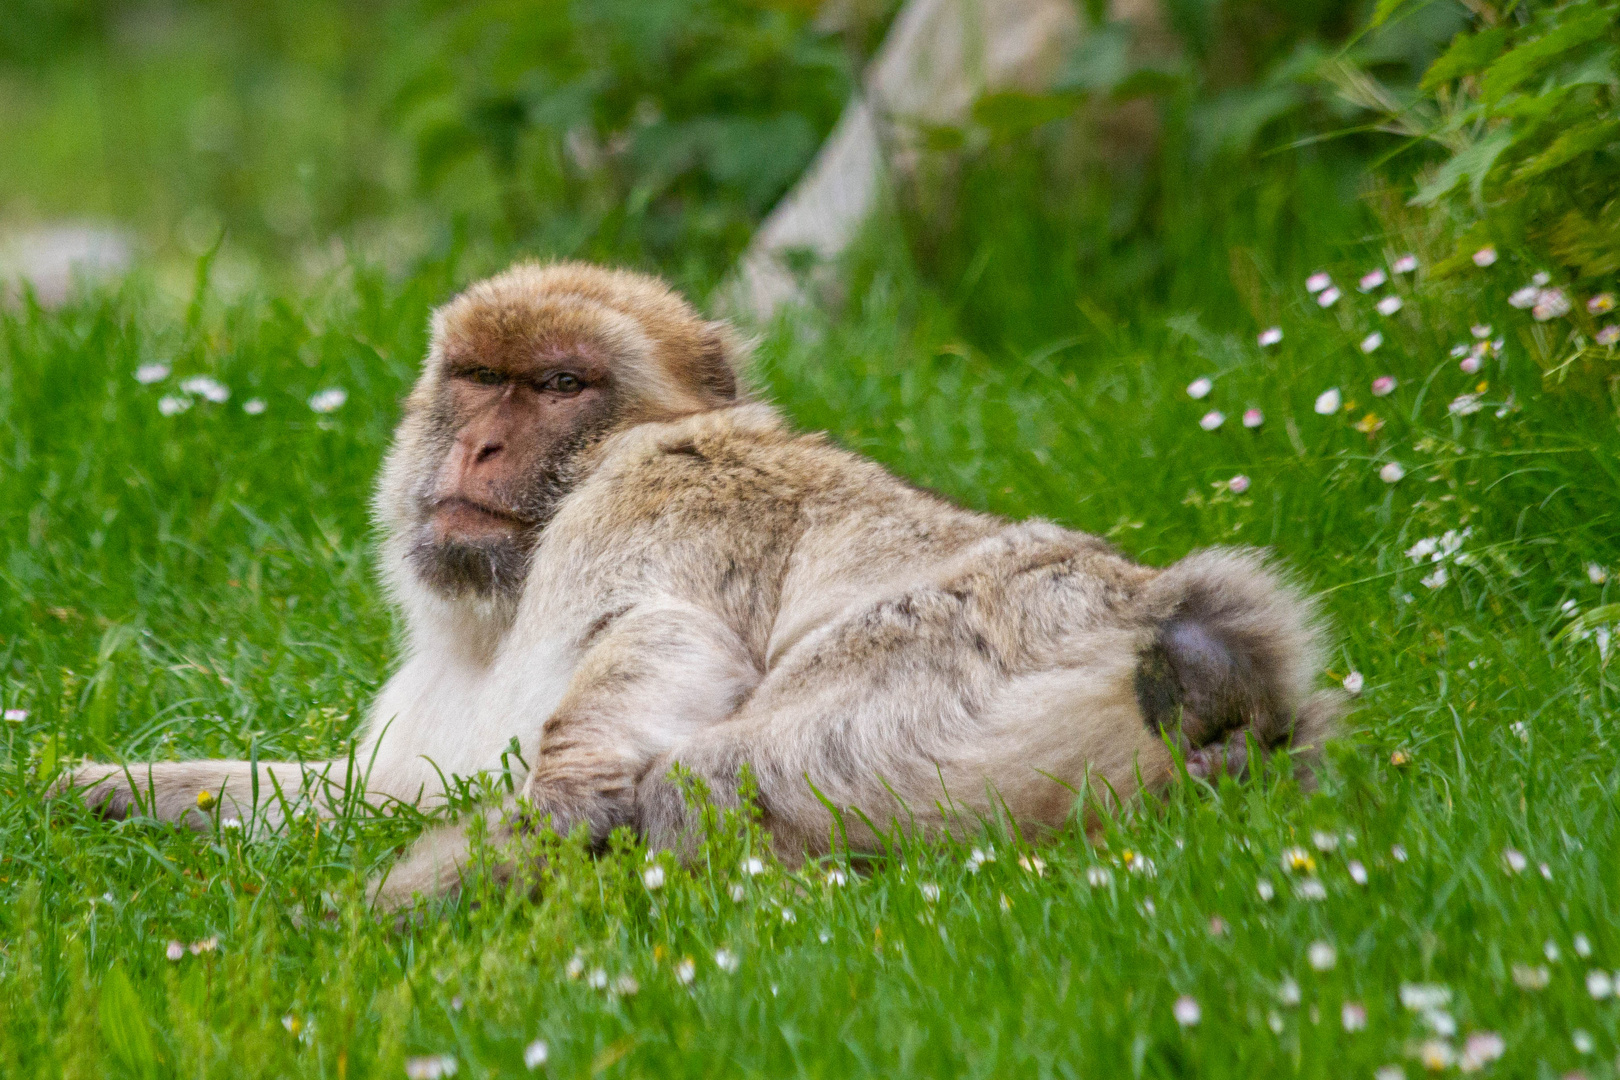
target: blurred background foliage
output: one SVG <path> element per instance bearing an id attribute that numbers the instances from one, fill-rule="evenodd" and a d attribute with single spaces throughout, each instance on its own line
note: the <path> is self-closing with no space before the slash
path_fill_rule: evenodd
<path id="1" fill-rule="evenodd" d="M 331 271 L 355 255 L 403 275 L 435 260 L 464 280 L 521 253 L 576 255 L 657 269 L 700 294 L 712 289 L 829 132 L 898 5 L 895 0 L 345 0 L 314 5 L 298 0 L 19 0 L 0 23 L 0 224 L 85 216 L 129 225 L 179 289 L 191 282 L 191 260 L 226 235 L 214 276 L 219 285 Z M 1126 318 L 1141 304 L 1207 303 L 1209 280 L 1230 282 L 1229 309 L 1259 317 L 1263 281 L 1299 271 L 1324 242 L 1372 232 L 1410 196 L 1442 214 L 1461 252 L 1484 237 L 1557 261 L 1573 276 L 1612 274 L 1620 222 L 1615 195 L 1617 5 L 1611 0 L 1550 3 L 1448 0 L 1164 0 L 1153 28 L 1110 21 L 1102 0 L 1076 0 L 1088 29 L 1050 95 L 987 94 L 967 129 L 932 133 L 878 227 L 896 236 L 965 339 L 981 348 L 1017 347 L 1096 329 L 1100 312 Z"/>

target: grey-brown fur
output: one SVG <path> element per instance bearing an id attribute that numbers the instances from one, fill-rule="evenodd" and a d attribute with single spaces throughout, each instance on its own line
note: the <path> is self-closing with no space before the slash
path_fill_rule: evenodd
<path id="1" fill-rule="evenodd" d="M 1313 606 L 1255 551 L 1207 549 L 1162 570 L 1134 564 L 1097 538 L 1040 521 L 1013 522 L 955 507 L 816 435 L 796 432 L 771 408 L 738 391 L 736 338 L 650 278 L 564 264 L 520 267 L 471 289 L 435 316 L 435 342 L 381 478 L 376 502 L 385 579 L 408 627 L 404 658 L 373 708 L 359 760 L 375 761 L 366 794 L 416 801 L 438 795 L 438 773 L 493 769 L 513 736 L 532 767 L 519 799 L 490 813 L 496 828 L 585 825 L 594 838 L 628 824 L 662 847 L 687 844 L 694 822 L 669 774 L 677 762 L 703 778 L 718 799 L 733 799 L 741 767 L 752 768 L 777 852 L 790 861 L 828 849 L 831 818 L 821 799 L 862 812 L 845 816 L 848 840 L 859 848 L 876 842 L 861 820 L 913 822 L 928 834 L 1007 814 L 1033 834 L 1062 825 L 1086 784 L 1122 795 L 1171 781 L 1177 744 L 1196 775 L 1243 769 L 1248 738 L 1263 748 L 1315 746 L 1332 731 L 1334 700 L 1311 691 L 1321 665 L 1321 635 Z M 534 465 L 534 519 L 520 534 L 522 578 L 513 586 L 421 560 L 458 422 L 447 373 L 469 356 L 518 365 L 571 351 L 608 359 L 599 393 Z M 250 772 L 241 761 L 138 766 L 163 817 L 196 817 L 197 790 L 223 791 L 229 809 L 245 813 Z M 386 904 L 455 887 L 467 840 L 454 825 L 428 834 L 380 887 Z M 73 780 L 116 812 L 133 796 L 121 770 L 96 765 Z M 293 766 L 262 766 L 320 809 L 343 784 L 335 777 L 302 789 Z"/>

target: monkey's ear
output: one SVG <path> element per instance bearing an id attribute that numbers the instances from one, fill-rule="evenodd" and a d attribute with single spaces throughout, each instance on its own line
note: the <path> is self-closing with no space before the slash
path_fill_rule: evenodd
<path id="1" fill-rule="evenodd" d="M 704 340 L 700 349 L 698 379 L 703 386 L 723 399 L 732 400 L 739 396 L 744 372 L 749 360 L 750 346 L 739 337 L 733 327 L 722 319 L 704 325 Z"/>

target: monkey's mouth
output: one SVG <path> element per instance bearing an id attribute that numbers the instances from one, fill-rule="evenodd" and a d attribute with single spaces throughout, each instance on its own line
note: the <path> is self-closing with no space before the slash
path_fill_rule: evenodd
<path id="1" fill-rule="evenodd" d="M 433 501 L 427 509 L 427 522 L 431 534 L 440 541 L 476 542 L 486 539 L 511 536 L 533 528 L 533 522 L 514 512 L 460 496 L 454 496 Z"/>

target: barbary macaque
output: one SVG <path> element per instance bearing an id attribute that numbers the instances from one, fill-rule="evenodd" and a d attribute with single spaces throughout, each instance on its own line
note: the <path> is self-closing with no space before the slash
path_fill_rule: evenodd
<path id="1" fill-rule="evenodd" d="M 586 829 L 594 842 L 627 825 L 658 847 L 688 846 L 698 823 L 671 771 L 679 762 L 720 802 L 735 802 L 742 769 L 752 771 L 764 825 L 785 862 L 828 851 L 836 806 L 853 849 L 877 845 L 871 829 L 899 821 L 933 835 L 1010 817 L 1028 835 L 1062 826 L 1086 787 L 1121 797 L 1179 776 L 1173 746 L 1194 776 L 1244 770 L 1247 748 L 1313 748 L 1331 732 L 1336 704 L 1332 692 L 1311 692 L 1323 655 L 1315 608 L 1255 551 L 1209 548 L 1161 570 L 1134 564 L 1098 538 L 1037 520 L 1016 523 L 957 507 L 818 435 L 798 432 L 740 384 L 744 350 L 727 324 L 706 320 L 656 278 L 574 263 L 521 264 L 456 296 L 433 316 L 431 347 L 385 463 L 374 501 L 384 581 L 405 622 L 404 657 L 374 703 L 358 750 L 367 798 L 431 804 L 448 776 L 497 769 L 513 738 L 530 770 L 517 795 L 488 816 L 496 830 Z M 273 785 L 321 813 L 346 782 L 343 763 L 295 764 L 195 761 L 81 768 L 70 780 L 92 805 L 117 816 L 135 809 L 205 828 L 198 793 L 246 820 Z M 431 830 L 380 885 L 377 900 L 387 906 L 455 890 L 468 849 L 464 825 Z"/>

